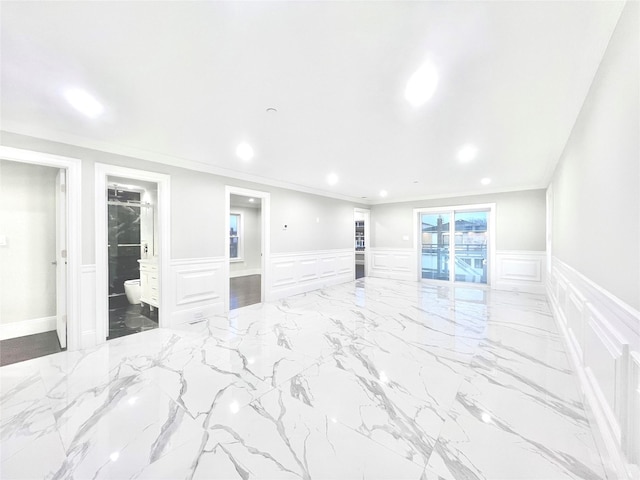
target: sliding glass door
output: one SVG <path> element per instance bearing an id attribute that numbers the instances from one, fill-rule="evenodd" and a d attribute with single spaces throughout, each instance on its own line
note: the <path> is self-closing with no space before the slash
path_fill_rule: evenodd
<path id="1" fill-rule="evenodd" d="M 421 240 L 422 244 L 421 265 L 422 278 L 429 279 L 450 280 L 449 251 L 449 222 L 450 215 L 447 213 L 438 213 L 434 214 L 421 214 Z"/>
<path id="2" fill-rule="evenodd" d="M 489 243 L 489 227 L 490 209 L 472 210 L 444 209 L 440 211 L 419 212 L 421 250 L 420 263 L 421 278 L 429 279 L 486 284 L 488 283 Z"/>

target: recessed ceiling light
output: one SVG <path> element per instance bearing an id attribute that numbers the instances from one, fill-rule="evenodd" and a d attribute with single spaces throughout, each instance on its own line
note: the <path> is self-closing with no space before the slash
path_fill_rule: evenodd
<path id="1" fill-rule="evenodd" d="M 249 198 L 249 200 L 248 201 L 252 203 L 256 201 L 255 200 L 254 198 Z"/>
<path id="2" fill-rule="evenodd" d="M 328 175 L 327 176 L 327 183 L 332 186 L 338 183 L 338 179 L 339 181 L 337 174 L 333 173 L 332 173 Z"/>
<path id="3" fill-rule="evenodd" d="M 386 190 L 381 190 L 379 194 L 382 198 L 387 197 L 388 193 Z"/>
<path id="4" fill-rule="evenodd" d="M 78 88 L 72 88 L 65 90 L 64 95 L 67 101 L 77 110 L 90 118 L 96 118 L 102 114 L 104 110 L 104 108 L 102 104 L 86 91 Z"/>
<path id="5" fill-rule="evenodd" d="M 254 157 L 254 153 L 253 148 L 247 143 L 246 142 L 242 142 L 237 146 L 236 151 L 236 155 L 241 159 L 245 161 L 247 161 Z"/>
<path id="6" fill-rule="evenodd" d="M 483 178 L 482 178 L 480 182 L 483 185 L 489 185 L 491 183 L 491 179 L 487 177 Z"/>
<path id="7" fill-rule="evenodd" d="M 414 107 L 419 107 L 431 98 L 435 91 L 438 83 L 438 75 L 435 67 L 431 62 L 426 62 L 409 78 L 405 90 L 405 99 Z"/>
<path id="8" fill-rule="evenodd" d="M 470 144 L 465 144 L 458 152 L 458 160 L 462 163 L 467 163 L 475 159 L 477 155 L 478 151 L 477 146 Z"/>

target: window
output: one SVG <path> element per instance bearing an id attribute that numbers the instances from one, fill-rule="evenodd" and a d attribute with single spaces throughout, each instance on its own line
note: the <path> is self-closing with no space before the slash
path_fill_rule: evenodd
<path id="1" fill-rule="evenodd" d="M 240 213 L 231 213 L 230 216 L 230 230 L 229 234 L 230 238 L 230 260 L 241 261 L 242 259 L 242 218 Z"/>

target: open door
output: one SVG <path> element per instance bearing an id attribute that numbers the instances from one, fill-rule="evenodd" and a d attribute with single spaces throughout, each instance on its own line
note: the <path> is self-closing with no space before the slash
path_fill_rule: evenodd
<path id="1" fill-rule="evenodd" d="M 64 349 L 67 343 L 67 304 L 66 300 L 67 284 L 67 241 L 66 234 L 67 230 L 66 199 L 66 169 L 59 169 L 56 179 L 56 289 L 56 326 L 60 347 Z"/>

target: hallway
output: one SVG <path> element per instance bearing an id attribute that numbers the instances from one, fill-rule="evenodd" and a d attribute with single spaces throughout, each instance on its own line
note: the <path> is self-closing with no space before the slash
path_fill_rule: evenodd
<path id="1" fill-rule="evenodd" d="M 90 350 L 61 353 L 1 368 L 2 438 L 1 478 L 183 478 L 454 479 L 513 479 L 608 478 L 560 337 L 544 296 L 368 278 L 281 300 L 250 306 L 179 329 L 157 329 L 117 339 Z"/>

